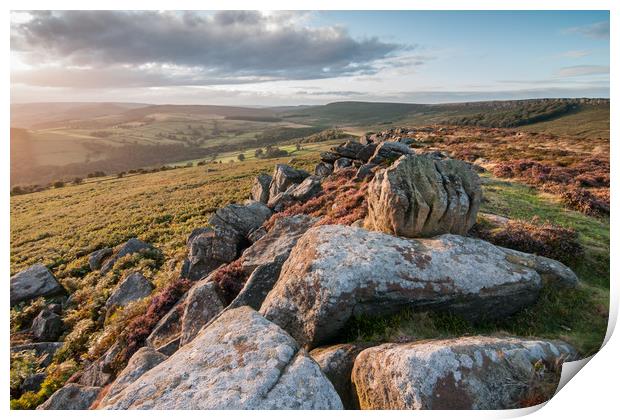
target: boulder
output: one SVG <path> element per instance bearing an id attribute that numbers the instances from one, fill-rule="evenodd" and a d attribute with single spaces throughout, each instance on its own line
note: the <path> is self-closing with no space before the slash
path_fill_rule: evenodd
<path id="1" fill-rule="evenodd" d="M 334 162 L 334 172 L 337 172 L 341 170 L 352 166 L 353 162 L 351 159 L 345 157 L 341 158 L 340 158 Z"/>
<path id="2" fill-rule="evenodd" d="M 332 174 L 334 169 L 333 165 L 332 163 L 320 162 L 315 168 L 315 175 L 320 177 L 323 178 L 328 176 Z"/>
<path id="3" fill-rule="evenodd" d="M 354 388 L 351 381 L 351 374 L 355 359 L 360 352 L 372 344 L 367 343 L 351 343 L 347 344 L 337 344 L 329 346 L 316 348 L 310 352 L 310 356 L 318 363 L 322 371 L 331 382 L 339 395 L 345 409 L 359 409 L 359 402 Z"/>
<path id="4" fill-rule="evenodd" d="M 142 347 L 132 356 L 128 362 L 126 367 L 122 370 L 114 381 L 110 386 L 106 394 L 101 401 L 99 405 L 105 405 L 109 399 L 116 395 L 123 390 L 129 385 L 137 380 L 146 372 L 167 359 L 167 356 L 150 347 Z"/>
<path id="5" fill-rule="evenodd" d="M 449 410 L 498 409 L 521 408 L 521 402 L 533 388 L 539 389 L 539 397 L 545 400 L 552 397 L 559 383 L 560 373 L 555 365 L 566 360 L 574 360 L 577 354 L 566 343 L 513 338 L 482 337 L 478 336 L 441 340 L 433 340 L 400 344 L 386 344 L 364 350 L 355 359 L 352 376 L 362 409 L 422 409 Z M 541 386 L 542 383 L 553 385 Z"/>
<path id="6" fill-rule="evenodd" d="M 63 344 L 62 342 L 40 342 L 38 343 L 32 343 L 13 346 L 11 348 L 11 353 L 18 353 L 24 351 L 34 351 L 36 356 L 39 361 L 39 366 L 44 368 L 50 365 L 57 350 L 61 348 Z"/>
<path id="7" fill-rule="evenodd" d="M 269 195 L 270 199 L 274 197 L 279 193 L 286 191 L 291 185 L 300 183 L 309 175 L 306 171 L 294 168 L 288 165 L 282 164 L 276 164 L 275 167 L 274 172 L 270 186 L 270 190 Z"/>
<path id="8" fill-rule="evenodd" d="M 285 329 L 301 344 L 311 348 L 326 341 L 336 335 L 352 316 L 366 315 L 370 316 L 391 314 L 406 308 L 417 310 L 436 310 L 453 312 L 473 321 L 507 316 L 536 301 L 544 281 L 550 284 L 559 284 L 571 287 L 577 283 L 577 278 L 567 267 L 556 261 L 495 246 L 482 240 L 447 234 L 431 239 L 408 239 L 348 226 L 327 225 L 310 228 L 298 241 L 284 265 L 278 280 L 259 310 L 265 317 Z"/>
<path id="9" fill-rule="evenodd" d="M 396 142 L 381 142 L 376 148 L 368 163 L 373 163 L 378 165 L 385 164 L 390 164 L 395 161 L 399 158 L 404 155 L 410 155 L 416 153 L 406 145 L 402 143 Z"/>
<path id="10" fill-rule="evenodd" d="M 210 227 L 195 229 L 188 238 L 188 258 L 182 272 L 182 276 L 191 280 L 198 280 L 203 278 L 221 265 L 234 261 L 243 248 L 249 244 L 248 236 L 260 227 L 271 215 L 271 211 L 265 204 L 255 201 L 245 204 L 231 204 L 217 210 L 209 220 Z"/>
<path id="11" fill-rule="evenodd" d="M 324 152 L 320 152 L 320 159 L 322 162 L 329 163 L 334 164 L 332 163 L 340 157 L 342 157 L 340 155 L 333 152 L 328 151 Z"/>
<path id="12" fill-rule="evenodd" d="M 21 385 L 20 389 L 22 393 L 29 392 L 38 392 L 42 384 L 46 377 L 46 373 L 36 373 L 26 377 Z"/>
<path id="13" fill-rule="evenodd" d="M 358 154 L 365 146 L 358 142 L 351 140 L 346 142 L 332 148 L 331 150 L 337 155 L 342 158 L 343 157 L 351 159 L 351 160 L 356 159 Z"/>
<path id="14" fill-rule="evenodd" d="M 183 313 L 181 317 L 181 327 L 180 346 L 187 344 L 195 337 L 203 326 L 222 311 L 225 306 L 224 301 L 219 294 L 219 285 L 209 276 L 194 285 L 189 291 L 185 303 Z"/>
<path id="15" fill-rule="evenodd" d="M 180 337 L 182 326 L 182 318 L 185 307 L 185 302 L 187 297 L 186 293 L 168 312 L 155 326 L 146 340 L 147 345 L 154 348 L 158 348 L 165 345 L 175 338 Z"/>
<path id="16" fill-rule="evenodd" d="M 104 260 L 110 256 L 113 252 L 112 248 L 106 247 L 91 253 L 88 258 L 89 267 L 93 271 L 100 269 Z"/>
<path id="17" fill-rule="evenodd" d="M 59 315 L 44 308 L 33 321 L 31 329 L 33 335 L 36 340 L 42 342 L 48 342 L 55 341 L 63 332 L 63 321 Z"/>
<path id="18" fill-rule="evenodd" d="M 377 145 L 373 143 L 370 143 L 359 150 L 356 156 L 355 155 L 355 160 L 358 160 L 363 162 L 367 162 L 374 154 L 377 148 Z"/>
<path id="19" fill-rule="evenodd" d="M 271 216 L 271 212 L 265 204 L 257 201 L 252 201 L 247 204 L 230 204 L 217 210 L 213 216 L 209 220 L 209 225 L 213 227 L 231 228 L 241 236 L 246 237 L 252 231 L 258 228 Z"/>
<path id="20" fill-rule="evenodd" d="M 37 410 L 87 410 L 96 399 L 101 389 L 102 388 L 85 386 L 73 383 L 70 383 L 57 390 L 54 394 L 51 395 L 47 401 L 37 407 Z"/>
<path id="21" fill-rule="evenodd" d="M 270 197 L 267 206 L 275 212 L 280 212 L 296 202 L 292 196 L 292 192 L 299 184 L 292 184 L 286 191 L 278 193 L 274 196 Z"/>
<path id="22" fill-rule="evenodd" d="M 251 191 L 251 199 L 261 203 L 266 204 L 269 198 L 269 186 L 272 180 L 271 176 L 267 174 L 259 174 L 254 180 Z"/>
<path id="23" fill-rule="evenodd" d="M 81 372 L 78 372 L 79 378 L 75 381 L 80 385 L 90 387 L 103 387 L 109 384 L 113 379 L 113 375 L 105 364 L 105 357 L 103 356 L 99 359 L 98 359 L 92 363 Z"/>
<path id="24" fill-rule="evenodd" d="M 360 181 L 374 177 L 374 173 L 375 169 L 379 167 L 378 165 L 370 163 L 366 163 L 366 164 L 361 165 L 358 170 L 355 177 L 356 180 Z"/>
<path id="25" fill-rule="evenodd" d="M 313 197 L 317 195 L 321 190 L 321 182 L 319 177 L 315 176 L 308 176 L 307 178 L 289 192 L 292 198 L 297 201 L 304 202 Z"/>
<path id="26" fill-rule="evenodd" d="M 117 307 L 123 307 L 130 303 L 144 298 L 150 295 L 153 289 L 153 285 L 139 272 L 132 272 L 123 279 L 116 287 L 106 302 L 105 306 L 109 314 Z"/>
<path id="27" fill-rule="evenodd" d="M 100 408 L 109 409 L 341 409 L 342 405 L 337 394 L 318 366 L 285 331 L 263 318 L 248 306 L 226 312 L 208 327 L 203 329 L 190 343 L 182 347 L 166 360 L 146 372 L 116 395 L 109 398 Z"/>
<path id="28" fill-rule="evenodd" d="M 182 271 L 182 276 L 193 281 L 201 279 L 217 268 L 221 265 L 231 262 L 236 259 L 242 247 L 243 239 L 238 232 L 228 227 L 217 226 L 213 228 L 201 228 L 192 232 L 188 240 L 189 244 L 188 257 L 186 264 Z"/>
<path id="29" fill-rule="evenodd" d="M 101 273 L 104 274 L 106 273 L 113 267 L 117 260 L 125 256 L 140 252 L 154 249 L 151 245 L 147 243 L 136 238 L 132 238 L 123 244 L 114 252 L 112 256 L 105 260 L 105 261 L 101 266 Z"/>
<path id="30" fill-rule="evenodd" d="M 12 306 L 24 301 L 43 296 L 51 296 L 65 291 L 48 268 L 41 264 L 35 264 L 11 277 L 10 282 L 10 305 Z"/>
<path id="31" fill-rule="evenodd" d="M 367 194 L 368 212 L 365 226 L 370 229 L 407 237 L 428 237 L 446 233 L 465 234 L 475 223 L 482 196 L 480 181 L 476 173 L 472 171 L 466 163 L 458 160 L 436 160 L 423 156 L 403 156 L 390 167 L 377 172 L 369 185 Z"/>

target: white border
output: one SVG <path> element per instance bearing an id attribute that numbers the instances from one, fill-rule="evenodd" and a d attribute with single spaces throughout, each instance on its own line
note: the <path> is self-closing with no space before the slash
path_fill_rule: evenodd
<path id="1" fill-rule="evenodd" d="M 156 0 L 146 1 L 124 0 L 91 1 L 61 0 L 49 1 L 37 0 L 5 1 L 2 44 L 5 52 L 3 56 L 5 82 L 3 88 L 3 133 L 0 157 L 4 174 L 0 199 L 2 204 L 1 251 L 3 257 L 0 264 L 6 289 L 2 296 L 3 312 L 8 315 L 9 297 L 8 291 L 10 239 L 9 162 L 9 113 L 10 93 L 9 10 L 56 9 L 123 9 L 127 10 L 166 9 L 190 10 L 205 9 L 323 10 L 516 10 L 611 10 L 611 71 L 618 68 L 619 2 L 600 0 L 581 1 L 571 0 L 558 1 L 540 0 L 503 1 L 491 0 L 459 1 L 420 1 L 386 0 L 365 3 L 349 0 L 299 0 L 294 2 L 279 0 L 260 1 L 220 0 L 207 1 L 191 0 L 178 0 L 171 2 Z M 516 417 L 530 413 L 532 419 L 555 418 L 571 419 L 608 418 L 618 415 L 618 393 L 616 385 L 618 379 L 620 347 L 618 336 L 611 335 L 617 319 L 618 307 L 618 298 L 617 225 L 611 223 L 611 275 L 612 279 L 610 321 L 606 345 L 553 399 L 542 408 L 489 412 L 439 412 L 435 411 L 401 412 L 392 411 L 319 413 L 313 412 L 208 412 L 114 412 L 115 418 L 131 418 L 147 416 L 151 419 L 178 416 L 190 418 L 236 418 L 240 416 L 251 416 L 260 419 L 287 418 L 292 417 L 314 419 L 318 416 L 343 418 L 357 416 L 380 418 L 391 417 L 450 419 L 459 418 L 470 419 Z M 5 315 L 2 319 L 2 369 L 5 388 L 0 393 L 2 400 L 1 409 L 14 418 L 28 418 L 38 416 L 45 419 L 111 416 L 105 412 L 22 412 L 9 410 L 8 369 L 9 317 Z M 612 192 L 617 188 L 617 148 L 614 144 L 618 139 L 619 120 L 614 98 L 618 98 L 618 84 L 612 78 L 610 93 L 612 118 L 611 122 Z M 612 207 L 612 220 L 617 220 L 618 214 L 617 208 Z"/>

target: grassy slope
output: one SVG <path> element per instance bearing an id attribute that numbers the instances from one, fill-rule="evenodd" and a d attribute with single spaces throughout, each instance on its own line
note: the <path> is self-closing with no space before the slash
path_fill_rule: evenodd
<path id="1" fill-rule="evenodd" d="M 247 198 L 253 177 L 261 171 L 271 172 L 276 162 L 285 162 L 293 158 L 308 162 L 309 156 L 316 160 L 317 150 L 329 148 L 331 143 L 304 146 L 305 150 L 293 152 L 291 157 L 266 160 L 255 160 L 248 152 L 248 162 L 232 164 L 227 163 L 180 169 L 143 175 L 128 176 L 124 178 L 109 177 L 75 186 L 53 189 L 37 193 L 11 197 L 11 271 L 15 272 L 38 261 L 60 269 L 68 262 L 72 266 L 83 264 L 85 257 L 73 262 L 76 254 L 91 251 L 105 245 L 117 245 L 133 235 L 154 243 L 170 255 L 184 248 L 185 239 L 192 229 L 205 225 L 212 211 L 231 202 L 242 201 Z M 236 159 L 236 154 L 223 156 L 226 161 Z"/>
<path id="2" fill-rule="evenodd" d="M 563 136 L 571 136 L 589 138 L 604 138 L 609 139 L 610 133 L 610 112 L 609 107 L 588 107 L 578 112 L 563 116 L 559 118 L 548 121 L 523 126 L 518 129 L 525 131 L 542 132 Z"/>

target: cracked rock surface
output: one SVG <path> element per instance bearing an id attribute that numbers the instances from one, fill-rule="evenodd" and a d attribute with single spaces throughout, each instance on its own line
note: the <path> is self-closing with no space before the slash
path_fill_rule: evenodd
<path id="1" fill-rule="evenodd" d="M 342 409 L 342 404 L 334 388 L 315 362 L 302 350 L 291 336 L 249 307 L 241 307 L 224 313 L 208 327 L 202 330 L 197 337 L 164 361 L 145 373 L 101 407 L 107 409 L 334 409 Z"/>

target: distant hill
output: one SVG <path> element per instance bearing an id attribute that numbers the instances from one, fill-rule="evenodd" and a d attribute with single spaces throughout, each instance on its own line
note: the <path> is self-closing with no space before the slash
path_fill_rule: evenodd
<path id="1" fill-rule="evenodd" d="M 504 128 L 516 127 L 555 119 L 571 114 L 575 114 L 586 111 L 609 111 L 609 99 L 569 99 L 543 99 L 436 104 L 420 104 L 365 102 L 336 102 L 321 106 L 306 107 L 299 110 L 287 110 L 278 114 L 283 118 L 306 124 L 339 125 L 354 125 L 371 126 L 375 124 L 383 125 L 404 124 L 434 124 L 467 125 Z"/>
<path id="2" fill-rule="evenodd" d="M 45 103 L 35 103 L 11 104 L 11 126 L 23 128 L 46 128 L 50 123 L 57 122 L 95 118 L 103 116 L 121 114 L 129 110 L 143 107 L 147 104 L 131 103 L 110 103 L 49 102 Z"/>

